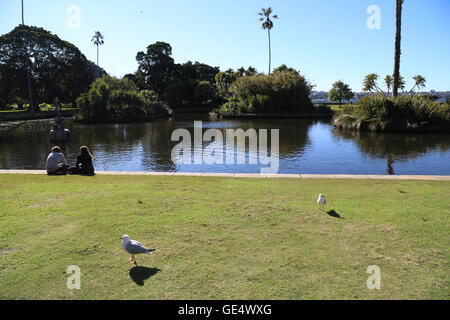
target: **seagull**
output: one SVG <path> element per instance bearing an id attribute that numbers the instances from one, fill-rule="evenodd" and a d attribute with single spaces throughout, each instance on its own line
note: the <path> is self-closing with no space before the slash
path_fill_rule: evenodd
<path id="1" fill-rule="evenodd" d="M 132 255 L 129 261 L 134 264 L 138 264 L 136 262 L 135 254 L 146 254 L 150 255 L 157 249 L 149 249 L 145 247 L 140 243 L 134 240 L 130 240 L 130 238 L 128 235 L 124 235 L 124 236 L 120 238 L 122 240 L 121 244 L 123 249 L 127 252 Z"/>
<path id="2" fill-rule="evenodd" d="M 319 210 L 321 211 L 326 204 L 326 200 L 324 195 L 322 194 L 320 194 L 318 199 L 317 202 L 319 206 Z"/>

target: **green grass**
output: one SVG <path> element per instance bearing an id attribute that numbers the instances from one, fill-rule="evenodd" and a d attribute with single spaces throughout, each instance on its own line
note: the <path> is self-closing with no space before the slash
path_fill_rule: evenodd
<path id="1" fill-rule="evenodd" d="M 135 176 L 55 177 L 23 175 L 0 175 L 0 299 L 449 299 L 449 201 L 450 181 L 435 181 L 257 179 Z M 139 268 L 134 270 L 120 244 L 119 238 L 124 233 L 157 250 L 153 256 L 137 256 Z M 367 290 L 367 268 L 374 264 L 381 268 L 382 290 Z M 68 290 L 66 269 L 70 264 L 81 267 L 81 290 Z M 318 211 L 315 201 L 320 192 L 327 196 L 329 210 L 333 209 L 345 219 L 334 218 Z"/>

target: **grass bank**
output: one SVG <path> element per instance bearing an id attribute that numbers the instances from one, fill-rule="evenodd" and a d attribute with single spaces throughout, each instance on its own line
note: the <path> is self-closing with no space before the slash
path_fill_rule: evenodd
<path id="1" fill-rule="evenodd" d="M 296 299 L 449 299 L 449 241 L 448 232 L 450 208 L 448 199 L 450 181 L 335 180 L 331 179 L 258 179 L 146 176 L 53 177 L 25 175 L 0 175 L 0 299 Z M 158 249 L 153 256 L 138 257 L 138 267 L 134 268 L 127 260 L 129 256 L 121 249 L 119 237 L 126 233 L 145 244 Z M 367 266 L 376 265 L 381 268 L 382 290 L 367 290 Z M 81 269 L 81 290 L 68 290 L 66 268 L 77 264 Z M 328 200 L 327 209 L 336 211 L 343 219 L 318 212 L 315 201 L 319 193 L 324 193 Z"/>

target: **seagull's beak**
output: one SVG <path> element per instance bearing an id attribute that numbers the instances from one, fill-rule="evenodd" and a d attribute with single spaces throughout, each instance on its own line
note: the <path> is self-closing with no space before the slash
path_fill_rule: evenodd
<path id="1" fill-rule="evenodd" d="M 124 238 L 120 237 L 121 240 Z"/>

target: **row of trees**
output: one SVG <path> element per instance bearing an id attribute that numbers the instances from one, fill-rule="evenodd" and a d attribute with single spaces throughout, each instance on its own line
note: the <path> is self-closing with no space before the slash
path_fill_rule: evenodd
<path id="1" fill-rule="evenodd" d="M 138 69 L 135 73 L 125 75 L 125 78 L 132 80 L 140 90 L 152 90 L 156 92 L 160 98 L 172 108 L 211 108 L 221 104 L 228 98 L 230 86 L 238 79 L 242 77 L 255 75 L 259 72 L 251 66 L 246 69 L 242 67 L 237 70 L 229 69 L 225 71 L 221 71 L 219 67 L 213 67 L 203 63 L 189 61 L 182 64 L 177 64 L 172 57 L 172 47 L 167 42 L 157 42 L 148 46 L 145 52 L 143 51 L 137 53 L 136 58 L 138 65 Z"/>
<path id="2" fill-rule="evenodd" d="M 384 79 L 384 83 L 386 87 L 386 92 L 378 85 L 379 74 L 372 73 L 365 76 L 363 83 L 363 91 L 375 94 L 380 94 L 386 97 L 390 97 L 391 93 L 390 92 L 391 88 L 393 88 L 393 77 L 387 74 Z M 341 80 L 335 82 L 332 87 L 328 94 L 329 101 L 334 101 L 340 104 L 345 100 L 350 100 L 354 98 L 354 94 L 348 84 L 344 84 Z M 416 89 L 419 91 L 426 87 L 426 79 L 422 75 L 418 75 L 413 77 L 414 83 L 413 87 L 407 92 L 405 90 L 405 79 L 401 76 L 398 77 L 398 81 L 399 83 L 398 88 L 409 95 L 413 93 Z"/>
<path id="3" fill-rule="evenodd" d="M 21 25 L 15 28 L 11 32 L 0 37 L 0 106 L 6 106 L 16 104 L 20 108 L 29 102 L 29 94 L 27 86 L 27 73 L 30 78 L 32 94 L 35 106 L 44 103 L 52 103 L 56 96 L 61 102 L 76 105 L 76 99 L 83 93 L 88 91 L 91 84 L 95 79 L 107 73 L 88 59 L 72 44 L 41 28 Z M 229 69 L 222 73 L 218 67 L 212 67 L 206 64 L 190 61 L 177 65 L 172 57 L 172 47 L 168 43 L 158 42 L 148 46 L 146 52 L 138 52 L 136 58 L 140 67 L 135 73 L 124 76 L 135 83 L 139 91 L 146 90 L 154 90 L 162 100 L 174 108 L 216 106 L 224 100 L 227 90 L 232 82 L 241 77 L 256 74 L 257 70 L 251 67 L 247 69 L 241 68 L 236 71 Z M 97 32 L 92 39 L 97 48 L 104 43 L 101 32 Z"/>
<path id="4" fill-rule="evenodd" d="M 104 38 L 100 31 L 96 31 L 91 40 L 97 47 L 97 65 L 87 60 L 75 46 L 58 38 L 42 28 L 25 26 L 23 16 L 23 0 L 22 3 L 22 24 L 9 33 L 0 38 L 0 107 L 15 104 L 22 108 L 25 103 L 30 103 L 30 109 L 34 111 L 34 106 L 38 107 L 41 102 L 51 102 L 57 96 L 61 102 L 75 104 L 75 100 L 81 93 L 86 92 L 93 81 L 106 73 L 99 66 L 99 46 L 104 45 Z M 178 108 L 187 106 L 213 105 L 224 101 L 230 84 L 240 77 L 256 74 L 256 69 L 250 67 L 247 71 L 242 68 L 235 72 L 231 69 L 221 73 L 219 68 L 209 66 L 205 64 L 188 62 L 184 64 L 175 64 L 171 56 L 173 48 L 168 44 L 161 41 L 147 47 L 147 52 L 139 52 L 136 57 L 139 67 L 137 72 L 126 76 L 136 84 L 140 90 L 153 90 L 163 99 L 173 107 Z M 269 41 L 269 75 L 271 71 L 271 53 L 270 32 L 273 27 L 273 19 L 278 19 L 277 15 L 273 15 L 270 7 L 262 10 L 259 14 L 263 29 L 268 31 Z"/>
<path id="5" fill-rule="evenodd" d="M 104 70 L 98 67 L 98 49 L 97 53 L 97 64 L 86 59 L 77 47 L 42 28 L 31 26 L 20 25 L 7 34 L 0 37 L 0 106 L 18 105 L 20 109 L 29 102 L 29 94 L 27 85 L 27 74 L 30 78 L 30 86 L 35 106 L 44 103 L 52 103 L 57 96 L 62 103 L 77 105 L 76 99 L 82 94 L 89 91 L 94 80 L 106 74 Z M 172 57 L 172 47 L 166 42 L 157 42 L 148 46 L 146 50 L 137 53 L 138 70 L 132 74 L 127 74 L 124 78 L 135 83 L 137 92 L 148 90 L 154 91 L 161 101 L 173 108 L 202 107 L 215 107 L 227 101 L 230 95 L 230 88 L 233 83 L 240 78 L 253 76 L 258 74 L 257 70 L 252 67 L 222 71 L 217 67 L 213 67 L 202 63 L 189 61 L 178 65 Z M 98 47 L 104 43 L 103 36 L 100 32 L 96 32 L 91 41 Z"/>
<path id="6" fill-rule="evenodd" d="M 141 51 L 137 53 L 136 58 L 138 65 L 138 69 L 135 73 L 125 75 L 125 78 L 132 80 L 140 90 L 153 90 L 160 96 L 163 101 L 168 103 L 172 108 L 195 107 L 211 105 L 217 102 L 217 93 L 215 87 L 215 76 L 220 71 L 218 67 L 212 67 L 206 64 L 197 62 L 193 63 L 189 61 L 183 64 L 176 64 L 172 56 L 172 47 L 167 42 L 157 42 L 148 46 L 145 52 Z"/>

